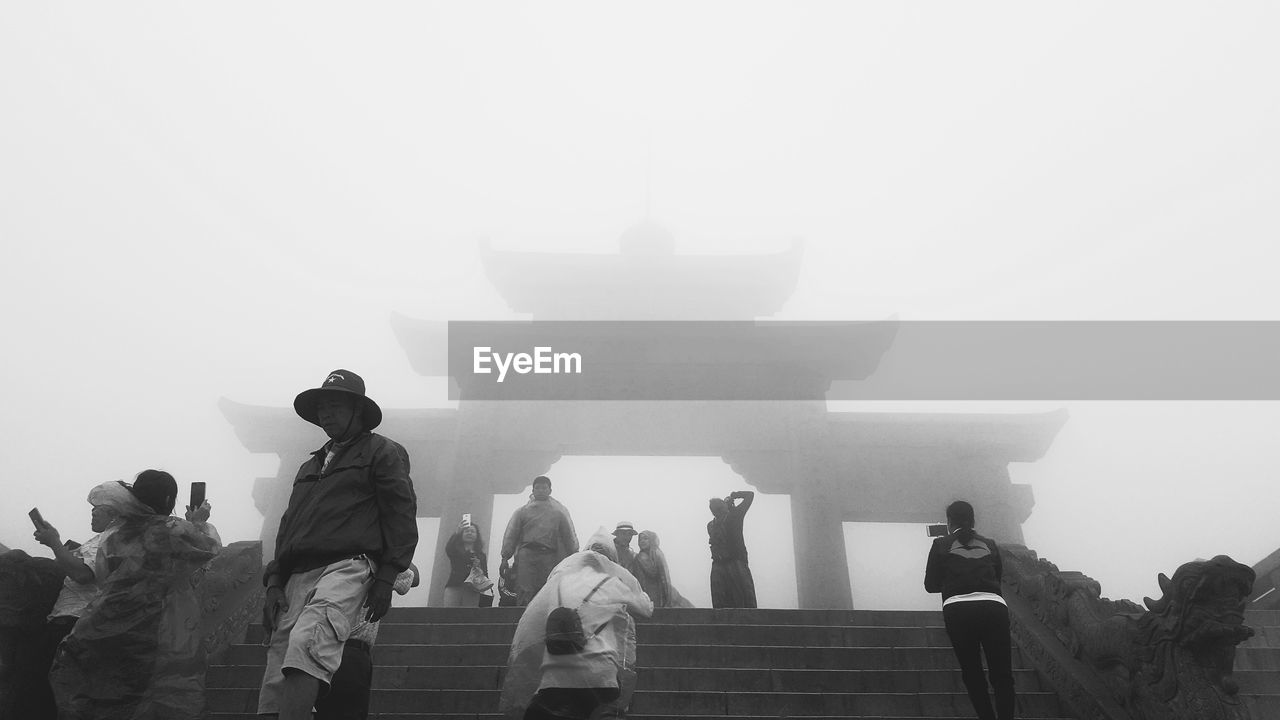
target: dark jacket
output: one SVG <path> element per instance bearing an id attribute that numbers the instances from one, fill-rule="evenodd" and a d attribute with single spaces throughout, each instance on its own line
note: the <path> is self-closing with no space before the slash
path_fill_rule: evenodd
<path id="1" fill-rule="evenodd" d="M 487 554 L 482 551 L 467 552 L 461 543 L 455 543 L 451 541 L 446 544 L 446 553 L 451 563 L 450 575 L 445 584 L 446 587 L 452 587 L 461 586 L 466 580 L 470 573 L 473 559 L 477 560 L 481 569 L 487 576 L 488 572 Z"/>
<path id="2" fill-rule="evenodd" d="M 289 575 L 323 566 L 342 559 L 363 554 L 369 556 L 378 566 L 376 577 L 390 583 L 410 565 L 417 542 L 416 498 L 409 472 L 409 459 L 403 447 L 384 436 L 366 432 L 338 451 L 323 476 L 320 471 L 329 445 L 317 450 L 298 470 L 287 508 L 282 518 L 277 536 L 274 560 L 267 566 L 264 578 L 269 585 L 273 575 L 279 575 L 277 583 L 283 585 Z"/>
<path id="3" fill-rule="evenodd" d="M 944 600 L 953 596 L 976 592 L 985 592 L 1001 595 L 1002 564 L 998 547 L 994 541 L 975 533 L 967 543 L 961 542 L 958 532 L 936 539 L 932 544 L 927 561 L 924 583 L 926 591 L 932 593 L 941 592 Z"/>

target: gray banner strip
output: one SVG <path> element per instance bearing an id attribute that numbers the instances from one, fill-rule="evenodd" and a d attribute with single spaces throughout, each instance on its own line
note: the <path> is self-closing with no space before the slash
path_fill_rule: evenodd
<path id="1" fill-rule="evenodd" d="M 450 322 L 448 326 L 448 373 L 452 378 L 450 399 L 515 400 L 640 400 L 681 401 L 754 400 L 1280 400 L 1280 321 L 1150 321 L 945 322 L 921 321 L 836 322 L 533 322 Z"/>

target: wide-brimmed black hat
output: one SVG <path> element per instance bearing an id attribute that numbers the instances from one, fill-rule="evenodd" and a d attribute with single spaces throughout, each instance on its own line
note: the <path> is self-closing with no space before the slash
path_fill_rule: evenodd
<path id="1" fill-rule="evenodd" d="M 316 404 L 321 395 L 333 393 L 345 393 L 359 397 L 363 430 L 373 430 L 382 422 L 382 412 L 379 406 L 365 394 L 365 384 L 362 378 L 355 373 L 344 369 L 337 369 L 328 374 L 320 387 L 306 390 L 296 396 L 294 403 L 294 409 L 301 418 L 313 424 L 319 425 L 317 418 Z"/>

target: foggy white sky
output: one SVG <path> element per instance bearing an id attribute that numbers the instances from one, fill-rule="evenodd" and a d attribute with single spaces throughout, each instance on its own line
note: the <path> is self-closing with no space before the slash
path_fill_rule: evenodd
<path id="1" fill-rule="evenodd" d="M 488 237 L 498 249 L 613 253 L 620 233 L 650 210 L 676 235 L 678 253 L 768 253 L 805 239 L 800 284 L 779 319 L 1280 319 L 1274 260 L 1280 180 L 1278 8 L 1268 3 L 876 4 L 709 3 L 401 4 L 357 8 L 332 4 L 8 4 L 0 8 L 0 286 L 8 396 L 0 420 L 4 443 L 0 542 L 36 553 L 25 511 L 35 504 L 68 537 L 87 535 L 89 487 L 154 466 L 208 484 L 225 540 L 256 538 L 261 521 L 248 498 L 255 477 L 276 474 L 274 458 L 248 455 L 216 408 L 217 398 L 280 407 L 339 365 L 359 371 L 384 409 L 445 406 L 443 385 L 414 375 L 388 324 L 391 312 L 428 319 L 513 319 L 481 270 L 476 241 Z M 1226 553 L 1250 565 L 1280 545 L 1275 527 L 1280 409 L 1270 403 L 1080 404 L 1044 460 L 1011 470 L 1036 491 L 1027 544 L 1062 567 L 1092 574 L 1112 598 L 1156 594 L 1155 576 L 1195 557 Z M 667 535 L 706 524 L 705 497 L 733 489 L 706 461 L 616 460 L 608 467 L 572 457 L 553 470 L 559 496 L 591 472 L 685 474 L 690 514 L 660 531 L 683 593 L 705 602 L 705 538 L 679 559 Z M 620 519 L 612 505 L 588 495 L 572 506 L 582 534 Z M 668 514 L 670 489 L 629 485 L 626 491 Z M 748 529 L 765 533 L 791 519 L 757 508 Z M 757 569 L 776 552 L 748 536 Z M 903 557 L 924 559 L 923 537 Z M 637 506 L 626 518 L 650 526 Z"/>

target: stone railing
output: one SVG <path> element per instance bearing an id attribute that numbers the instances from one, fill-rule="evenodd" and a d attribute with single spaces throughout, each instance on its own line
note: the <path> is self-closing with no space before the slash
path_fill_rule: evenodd
<path id="1" fill-rule="evenodd" d="M 20 549 L 0 554 L 0 718 L 19 718 L 27 708 L 19 706 L 19 694 L 26 688 L 43 681 L 49 667 L 34 667 L 31 658 L 39 655 L 39 647 L 44 637 L 45 620 L 62 587 L 65 573 L 55 561 L 48 558 L 30 556 Z"/>
<path id="2" fill-rule="evenodd" d="M 1252 567 L 1257 577 L 1249 601 L 1248 609 L 1255 610 L 1280 610 L 1280 550 L 1276 550 Z"/>
<path id="3" fill-rule="evenodd" d="M 1145 599 L 1146 609 L 1130 601 L 1101 598 L 1099 583 L 1080 573 L 1062 571 L 1023 546 L 1005 545 L 1002 550 L 1006 599 L 1010 607 L 1013 639 L 1024 655 L 1053 686 L 1077 717 L 1093 720 L 1250 720 L 1249 711 L 1239 700 L 1232 675 L 1236 645 L 1254 634 L 1243 622 L 1243 611 L 1254 580 L 1254 570 L 1223 556 L 1183 564 L 1171 579 L 1160 574 L 1161 599 Z"/>
<path id="4" fill-rule="evenodd" d="M 194 582 L 201 599 L 201 628 L 208 657 L 214 662 L 219 661 L 231 644 L 242 640 L 249 625 L 259 620 L 265 590 L 262 584 L 262 548 L 260 540 L 230 543 L 204 568 Z"/>

